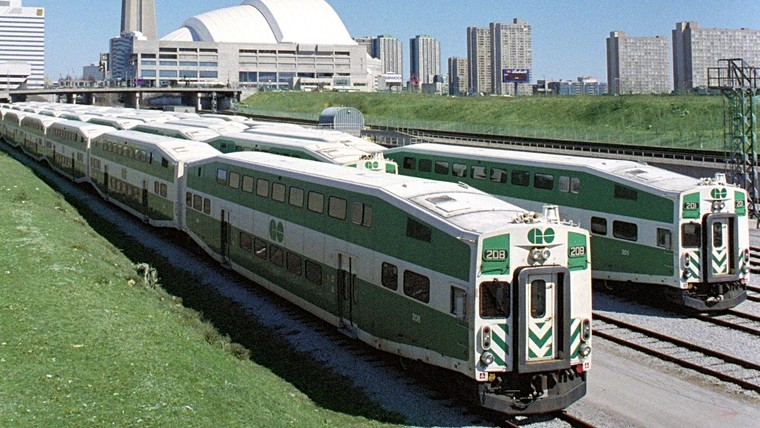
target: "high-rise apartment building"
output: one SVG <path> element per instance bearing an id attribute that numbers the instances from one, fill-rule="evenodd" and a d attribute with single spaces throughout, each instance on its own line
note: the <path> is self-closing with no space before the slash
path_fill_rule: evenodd
<path id="1" fill-rule="evenodd" d="M 673 48 L 673 72 L 674 88 L 676 92 L 682 93 L 701 88 L 707 87 L 707 68 L 720 66 L 718 60 L 723 59 L 742 58 L 752 66 L 760 67 L 760 31 L 748 29 L 726 29 L 700 28 L 697 22 L 678 22 L 672 32 Z"/>
<path id="2" fill-rule="evenodd" d="M 609 92 L 613 94 L 634 94 L 667 93 L 671 91 L 670 74 L 670 48 L 667 38 L 661 36 L 651 37 L 627 37 L 624 32 L 611 32 L 607 41 L 607 72 Z"/>
<path id="3" fill-rule="evenodd" d="M 468 73 L 468 92 L 491 94 L 493 91 L 491 67 L 492 65 L 492 56 L 490 28 L 467 27 L 467 51 Z"/>
<path id="4" fill-rule="evenodd" d="M 157 40 L 155 5 L 154 0 L 122 0 L 121 34 L 125 34 L 133 32 L 140 32 L 148 40 Z"/>
<path id="5" fill-rule="evenodd" d="M 515 95 L 532 93 L 532 87 L 530 82 L 512 83 L 504 83 L 503 78 L 504 69 L 532 70 L 532 30 L 530 25 L 518 19 L 514 19 L 511 24 L 495 23 L 490 23 L 490 29 L 492 56 L 492 65 L 491 69 L 492 75 L 493 92 L 498 95 Z M 514 93 L 516 88 L 519 93 Z"/>
<path id="6" fill-rule="evenodd" d="M 449 89 L 449 95 L 464 95 L 468 94 L 468 63 L 467 59 L 455 57 L 448 58 Z"/>
<path id="7" fill-rule="evenodd" d="M 435 83 L 436 77 L 441 75 L 440 42 L 431 36 L 423 35 L 418 35 L 414 38 L 410 39 L 410 80 L 420 85 L 431 84 Z"/>
<path id="8" fill-rule="evenodd" d="M 374 56 L 381 61 L 383 74 L 395 74 L 402 75 L 403 67 L 403 54 L 402 43 L 395 37 L 388 35 L 378 35 L 373 41 L 373 48 Z"/>
<path id="9" fill-rule="evenodd" d="M 0 76 L 0 87 L 15 89 L 22 85 L 28 88 L 40 88 L 44 86 L 45 80 L 45 64 L 44 59 L 45 37 L 45 9 L 40 7 L 23 7 L 21 0 L 0 0 L 0 69 L 6 70 L 6 76 Z M 23 77 L 26 72 L 27 68 L 30 73 Z"/>

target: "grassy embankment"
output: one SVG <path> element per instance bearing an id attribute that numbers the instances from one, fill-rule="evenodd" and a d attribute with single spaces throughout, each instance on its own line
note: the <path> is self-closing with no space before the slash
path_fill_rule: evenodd
<path id="1" fill-rule="evenodd" d="M 382 425 L 377 421 L 400 422 L 400 416 L 384 412 L 351 385 L 288 349 L 286 344 L 256 324 L 240 309 L 154 255 L 83 206 L 77 208 L 4 152 L 0 151 L 0 354 L 0 426 L 215 426 L 337 426 Z M 159 286 L 149 270 L 139 270 L 137 262 L 150 262 L 163 278 Z M 221 334 L 188 305 L 195 307 L 231 338 Z"/>
<path id="2" fill-rule="evenodd" d="M 378 125 L 387 124 L 413 127 L 474 132 L 492 134 L 638 145 L 697 148 L 723 150 L 723 105 L 721 96 L 642 96 L 560 97 L 450 97 L 403 94 L 268 92 L 252 96 L 240 103 L 241 111 L 278 112 L 315 119 L 324 108 L 332 106 L 348 106 L 357 108 L 364 114 L 367 124 Z"/>

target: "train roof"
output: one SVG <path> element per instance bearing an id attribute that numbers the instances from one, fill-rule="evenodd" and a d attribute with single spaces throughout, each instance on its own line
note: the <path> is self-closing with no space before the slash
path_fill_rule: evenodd
<path id="1" fill-rule="evenodd" d="M 180 133 L 188 138 L 188 139 L 196 141 L 207 141 L 219 136 L 219 132 L 215 131 L 211 129 L 178 124 L 164 123 L 146 123 L 135 126 L 133 129 L 137 131 L 152 132 L 171 132 Z"/>
<path id="2" fill-rule="evenodd" d="M 422 143 L 391 149 L 386 152 L 403 151 L 441 155 L 452 155 L 460 158 L 492 162 L 511 161 L 538 167 L 544 166 L 569 170 L 586 172 L 598 176 L 603 176 L 616 181 L 625 182 L 633 187 L 647 187 L 666 192 L 674 192 L 679 193 L 695 187 L 700 183 L 698 179 L 650 165 L 633 161 L 530 152 L 511 150 L 428 143 Z"/>
<path id="3" fill-rule="evenodd" d="M 299 138 L 305 140 L 311 140 L 319 142 L 332 143 L 339 143 L 356 148 L 369 153 L 377 153 L 385 151 L 387 149 L 380 145 L 352 135 L 340 131 L 327 129 L 318 129 L 298 127 L 298 128 L 278 126 L 278 125 L 273 126 L 258 126 L 252 127 L 245 131 L 249 133 L 262 134 L 292 138 Z"/>
<path id="4" fill-rule="evenodd" d="M 79 132 L 91 138 L 95 137 L 106 132 L 113 131 L 112 127 L 74 120 L 69 120 L 63 117 L 60 121 L 52 124 L 51 128 L 74 130 Z"/>
<path id="5" fill-rule="evenodd" d="M 241 132 L 249 128 L 248 126 L 240 122 L 230 122 L 219 119 L 208 118 L 208 119 L 201 118 L 191 119 L 181 119 L 173 118 L 165 123 L 170 124 L 174 124 L 209 129 L 221 134 Z"/>
<path id="6" fill-rule="evenodd" d="M 310 182 L 354 191 L 382 199 L 433 224 L 438 223 L 438 227 L 454 226 L 461 233 L 498 233 L 503 231 L 506 224 L 516 222 L 518 218 L 524 218 L 525 210 L 466 185 L 343 167 L 336 165 L 280 156 L 261 152 L 236 152 L 202 160 L 187 167 L 218 161 L 281 176 L 288 176 Z"/>
<path id="7" fill-rule="evenodd" d="M 93 116 L 89 118 L 88 122 L 110 126 L 117 129 L 122 130 L 130 129 L 134 127 L 143 123 L 136 120 L 123 118 L 102 116 Z"/>
<path id="8" fill-rule="evenodd" d="M 26 122 L 36 122 L 40 123 L 44 126 L 47 127 L 56 122 L 63 120 L 56 117 L 39 114 L 31 113 L 22 118 L 21 121 L 22 124 Z"/>
<path id="9" fill-rule="evenodd" d="M 148 149 L 152 148 L 159 152 L 165 154 L 167 158 L 177 163 L 184 162 L 189 162 L 219 155 L 219 151 L 205 143 L 152 134 L 131 130 L 112 130 L 97 137 L 100 138 L 131 143 Z"/>

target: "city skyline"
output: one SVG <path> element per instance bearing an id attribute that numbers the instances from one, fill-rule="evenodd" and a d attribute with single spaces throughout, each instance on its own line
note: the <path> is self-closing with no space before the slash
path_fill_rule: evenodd
<path id="1" fill-rule="evenodd" d="M 586 74 L 606 81 L 605 41 L 611 31 L 622 31 L 633 37 L 669 36 L 678 21 L 697 21 L 702 28 L 748 28 L 760 30 L 760 3 L 755 0 L 738 0 L 729 9 L 720 1 L 697 2 L 683 1 L 664 2 L 645 0 L 634 3 L 618 0 L 598 4 L 588 1 L 563 2 L 547 0 L 510 2 L 507 7 L 501 2 L 488 0 L 484 1 L 422 0 L 415 3 L 397 1 L 375 2 L 360 0 L 326 0 L 342 19 L 352 37 L 392 35 L 402 41 L 404 48 L 404 79 L 409 79 L 408 40 L 419 34 L 428 34 L 440 41 L 442 66 L 449 57 L 466 57 L 466 30 L 468 26 L 484 27 L 493 22 L 510 22 L 517 17 L 533 27 L 533 81 L 541 79 L 572 79 Z M 44 7 L 46 11 L 46 75 L 53 80 L 70 75 L 81 75 L 82 67 L 98 60 L 99 53 L 108 50 L 108 39 L 119 35 L 121 1 L 113 0 L 99 4 L 98 15 L 94 15 L 91 5 L 83 0 L 60 1 L 46 0 L 23 0 L 24 6 Z M 156 0 L 158 36 L 163 36 L 180 27 L 187 18 L 210 10 L 242 4 L 242 0 L 184 0 L 180 11 L 176 10 L 176 3 L 163 0 Z M 72 34 L 72 27 L 81 32 Z"/>

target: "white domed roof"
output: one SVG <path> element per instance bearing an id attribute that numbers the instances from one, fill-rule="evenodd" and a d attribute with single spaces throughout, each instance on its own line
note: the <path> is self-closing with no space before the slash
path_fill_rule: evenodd
<path id="1" fill-rule="evenodd" d="M 160 39 L 167 41 L 196 41 L 242 43 L 293 43 L 355 45 L 356 43 L 350 36 L 342 21 L 329 4 L 322 0 L 246 0 L 240 5 L 216 10 L 198 15 L 185 21 L 183 27 Z"/>

